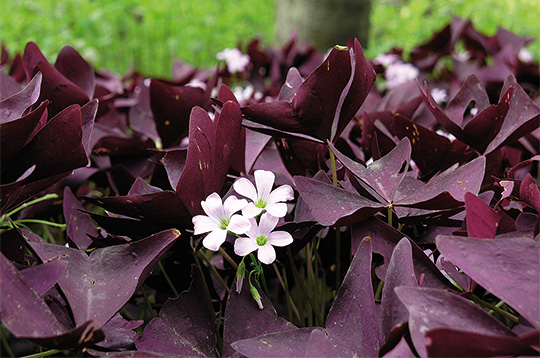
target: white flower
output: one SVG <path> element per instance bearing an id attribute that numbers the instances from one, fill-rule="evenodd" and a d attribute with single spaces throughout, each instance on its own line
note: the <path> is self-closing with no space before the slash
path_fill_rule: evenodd
<path id="1" fill-rule="evenodd" d="M 533 57 L 531 53 L 531 52 L 524 48 L 522 48 L 518 53 L 518 57 L 520 61 L 524 63 L 528 63 L 533 62 Z"/>
<path id="2" fill-rule="evenodd" d="M 391 63 L 387 68 L 385 72 L 386 81 L 386 85 L 388 89 L 392 89 L 408 81 L 416 78 L 419 74 L 419 70 L 411 64 L 407 63 Z"/>
<path id="3" fill-rule="evenodd" d="M 192 221 L 194 225 L 194 234 L 197 235 L 205 233 L 209 233 L 203 240 L 203 246 L 210 250 L 215 251 L 219 250 L 220 245 L 226 240 L 227 230 L 239 235 L 246 233 L 249 230 L 251 225 L 249 219 L 235 213 L 244 208 L 247 204 L 246 199 L 239 199 L 234 196 L 228 197 L 223 204 L 221 197 L 216 193 L 211 193 L 201 204 L 204 211 L 208 216 L 204 215 L 198 215 L 193 217 Z"/>
<path id="4" fill-rule="evenodd" d="M 385 53 L 377 55 L 372 62 L 377 65 L 381 65 L 385 67 L 387 67 L 392 64 L 400 61 L 400 57 L 395 54 L 383 54 Z"/>
<path id="5" fill-rule="evenodd" d="M 439 104 L 444 103 L 446 102 L 448 98 L 448 94 L 446 90 L 444 89 L 434 88 L 431 92 L 431 94 L 435 101 Z"/>
<path id="6" fill-rule="evenodd" d="M 219 60 L 225 60 L 227 64 L 227 68 L 229 73 L 233 74 L 234 73 L 241 72 L 245 71 L 247 67 L 250 62 L 250 57 L 244 54 L 239 50 L 235 48 L 231 49 L 227 48 L 217 54 L 216 57 Z"/>
<path id="7" fill-rule="evenodd" d="M 258 249 L 258 259 L 265 264 L 270 264 L 276 259 L 276 253 L 273 246 L 277 246 L 282 247 L 288 245 L 293 242 L 293 238 L 288 232 L 282 231 L 272 231 L 276 226 L 279 219 L 265 212 L 260 219 L 259 225 L 253 217 L 250 221 L 251 223 L 251 227 L 246 233 L 247 237 L 243 237 L 237 238 L 234 244 L 234 252 L 240 256 L 244 256 Z"/>
<path id="8" fill-rule="evenodd" d="M 204 90 L 206 90 L 207 86 L 207 84 L 199 79 L 195 78 L 192 78 L 189 83 L 186 84 L 186 86 L 198 88 L 200 88 Z"/>
<path id="9" fill-rule="evenodd" d="M 287 204 L 283 202 L 294 198 L 294 193 L 292 187 L 288 185 L 283 185 L 271 191 L 275 178 L 274 172 L 262 170 L 256 170 L 254 173 L 256 188 L 247 178 L 239 178 L 233 185 L 234 190 L 238 193 L 252 200 L 252 202 L 247 204 L 242 210 L 242 214 L 248 218 L 252 218 L 260 214 L 264 210 L 272 215 L 276 217 L 284 217 L 287 212 Z"/>

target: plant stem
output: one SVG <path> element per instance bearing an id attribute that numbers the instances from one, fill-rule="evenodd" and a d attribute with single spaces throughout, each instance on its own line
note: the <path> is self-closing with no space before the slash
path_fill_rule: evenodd
<path id="1" fill-rule="evenodd" d="M 7 332 L 5 328 L 2 326 L 1 325 L 0 337 L 1 335 L 2 348 L 9 356 L 10 357 L 14 358 L 15 356 L 12 350 L 11 349 L 6 337 Z"/>
<path id="2" fill-rule="evenodd" d="M 387 211 L 388 219 L 387 217 L 388 225 L 392 226 L 393 212 L 393 207 L 392 203 L 389 203 L 387 207 Z"/>
<path id="3" fill-rule="evenodd" d="M 150 300 L 145 290 L 143 285 L 141 285 L 141 291 L 143 294 L 144 298 L 149 310 L 151 317 L 154 318 L 155 316 Z"/>
<path id="4" fill-rule="evenodd" d="M 519 319 L 515 316 L 508 312 L 501 309 L 495 305 L 489 303 L 478 297 L 472 294 L 471 299 L 472 301 L 482 306 L 489 308 L 495 312 L 512 321 L 512 322 L 519 323 Z"/>
<path id="5" fill-rule="evenodd" d="M 219 251 L 223 257 L 223 259 L 224 257 L 234 269 L 234 270 L 238 270 L 238 266 L 234 260 L 230 257 L 222 247 L 221 248 L 220 246 Z"/>
<path id="6" fill-rule="evenodd" d="M 158 266 L 163 274 L 165 279 L 172 291 L 176 298 L 177 296 L 178 298 L 179 294 L 178 291 L 177 291 L 169 277 L 164 268 L 161 262 L 162 261 L 158 261 Z"/>
<path id="7" fill-rule="evenodd" d="M 62 351 L 58 349 L 54 349 L 43 352 L 25 356 L 21 358 L 37 358 L 49 356 L 58 353 Z"/>
<path id="8" fill-rule="evenodd" d="M 384 281 L 381 280 L 378 285 L 374 296 L 375 301 L 379 301 L 381 300 L 382 292 L 384 285 Z"/>
<path id="9" fill-rule="evenodd" d="M 20 220 L 13 221 L 18 224 L 19 223 L 33 223 L 46 225 L 54 227 L 62 228 L 66 228 L 66 224 L 56 223 L 48 221 L 36 219 L 20 219 Z"/>
<path id="10" fill-rule="evenodd" d="M 58 198 L 58 194 L 47 194 L 43 196 L 43 197 L 35 199 L 23 204 L 9 212 L 5 214 L 0 217 L 0 222 L 3 222 L 6 217 L 9 217 L 18 212 L 29 206 L 33 205 L 42 201 L 44 201 Z"/>
<path id="11" fill-rule="evenodd" d="M 226 283 L 221 276 L 217 271 L 215 267 L 206 256 L 200 251 L 199 250 L 200 255 L 203 259 L 209 268 L 212 273 L 221 284 L 229 295 L 230 291 L 230 290 Z"/>
<path id="12" fill-rule="evenodd" d="M 335 259 L 335 270 L 336 284 L 335 286 L 336 292 L 340 285 L 341 273 L 341 247 L 340 242 L 341 240 L 339 227 L 336 227 L 335 242 L 336 246 Z M 333 186 L 338 187 L 337 176 L 336 159 L 333 152 L 329 147 L 329 151 L 332 171 L 332 180 Z"/>
<path id="13" fill-rule="evenodd" d="M 301 318 L 297 308 L 292 298 L 288 289 L 288 286 L 284 281 L 275 263 L 273 263 L 273 267 L 279 281 L 281 285 L 285 292 L 289 309 L 293 309 L 292 310 L 296 316 L 299 322 L 301 321 Z M 290 319 L 292 322 L 292 314 L 290 314 Z"/>
<path id="14" fill-rule="evenodd" d="M 314 303 L 312 298 L 309 294 L 301 276 L 296 267 L 294 261 L 290 247 L 287 247 L 287 253 L 290 265 L 294 276 L 296 281 L 303 292 L 314 312 L 317 323 L 321 326 L 323 326 L 323 322 L 324 320 L 318 308 Z"/>

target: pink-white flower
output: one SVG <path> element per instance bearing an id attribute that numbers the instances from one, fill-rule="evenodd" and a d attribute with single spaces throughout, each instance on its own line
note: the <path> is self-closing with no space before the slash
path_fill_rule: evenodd
<path id="1" fill-rule="evenodd" d="M 279 219 L 265 212 L 261 217 L 258 225 L 257 222 L 254 218 L 250 219 L 251 227 L 246 233 L 247 237 L 243 237 L 237 238 L 234 244 L 234 252 L 240 256 L 244 256 L 258 249 L 258 259 L 265 264 L 270 264 L 276 259 L 276 253 L 273 246 L 277 246 L 282 247 L 290 244 L 294 241 L 292 237 L 288 232 L 282 231 L 272 231 L 276 226 Z"/>
<path id="2" fill-rule="evenodd" d="M 227 48 L 217 54 L 216 57 L 219 60 L 225 60 L 227 64 L 227 68 L 230 74 L 234 73 L 241 72 L 245 71 L 250 62 L 250 58 L 248 55 L 242 54 L 242 52 L 236 48 L 231 49 Z"/>
<path id="3" fill-rule="evenodd" d="M 295 197 L 292 187 L 288 185 L 283 185 L 272 191 L 273 184 L 275 179 L 274 173 L 270 171 L 260 170 L 256 170 L 254 173 L 256 188 L 252 182 L 245 178 L 238 179 L 233 185 L 235 191 L 251 200 L 242 210 L 242 214 L 249 218 L 255 217 L 264 211 L 268 212 L 275 217 L 284 217 L 287 212 L 287 204 L 283 201 L 291 200 Z"/>
<path id="4" fill-rule="evenodd" d="M 247 201 L 233 196 L 228 197 L 223 204 L 221 197 L 216 193 L 212 193 L 200 204 L 207 215 L 198 215 L 193 217 L 192 221 L 194 225 L 194 234 L 197 235 L 205 233 L 209 233 L 203 240 L 203 246 L 210 250 L 215 251 L 219 250 L 220 245 L 226 240 L 227 232 L 230 231 L 239 235 L 246 233 L 250 229 L 251 223 L 247 218 L 235 213 L 241 210 L 247 205 Z"/>

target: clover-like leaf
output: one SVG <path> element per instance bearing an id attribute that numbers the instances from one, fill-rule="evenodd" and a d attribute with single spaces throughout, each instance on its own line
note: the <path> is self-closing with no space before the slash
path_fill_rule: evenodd
<path id="1" fill-rule="evenodd" d="M 180 234 L 177 230 L 167 230 L 133 243 L 102 248 L 94 250 L 89 256 L 83 251 L 45 242 L 30 242 L 29 245 L 42 261 L 61 260 L 67 261 L 68 265 L 64 274 L 60 279 L 58 283 L 66 297 L 73 313 L 74 321 L 78 326 L 89 320 L 94 320 L 97 327 L 101 327 L 123 306 L 154 267 L 161 256 L 174 242 Z"/>
<path id="2" fill-rule="evenodd" d="M 496 237 L 491 240 L 486 240 L 467 237 L 449 236 L 438 236 L 436 240 L 437 246 L 440 252 L 480 285 L 490 292 L 506 302 L 537 328 L 540 327 L 540 308 L 538 304 L 540 300 L 540 260 L 538 247 L 534 240 L 524 237 Z"/>

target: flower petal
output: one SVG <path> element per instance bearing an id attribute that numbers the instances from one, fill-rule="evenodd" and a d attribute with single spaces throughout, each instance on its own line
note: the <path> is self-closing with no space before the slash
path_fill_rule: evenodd
<path id="1" fill-rule="evenodd" d="M 260 214 L 262 210 L 261 208 L 257 208 L 253 202 L 249 202 L 242 210 L 242 215 L 248 218 L 253 218 Z"/>
<path id="2" fill-rule="evenodd" d="M 233 184 L 233 188 L 237 193 L 246 197 L 252 200 L 252 201 L 256 201 L 257 199 L 257 191 L 253 183 L 246 178 L 240 178 Z"/>
<path id="3" fill-rule="evenodd" d="M 243 199 L 239 199 L 235 196 L 229 196 L 225 201 L 223 205 L 224 214 L 228 217 L 230 217 L 236 212 L 241 210 L 248 204 L 247 200 Z"/>
<path id="4" fill-rule="evenodd" d="M 276 232 L 271 232 L 268 236 L 268 242 L 272 245 L 281 247 L 286 246 L 290 244 L 294 241 L 293 238 L 290 233 L 289 233 L 285 231 L 274 231 Z"/>
<path id="5" fill-rule="evenodd" d="M 246 233 L 251 227 L 251 224 L 249 219 L 243 216 L 239 215 L 233 215 L 230 220 L 229 225 L 228 223 L 227 229 L 232 232 L 239 235 Z"/>
<path id="6" fill-rule="evenodd" d="M 197 215 L 192 218 L 192 221 L 194 225 L 194 235 L 197 235 L 215 230 L 215 229 L 219 228 L 219 226 L 217 222 L 216 222 L 211 218 L 207 216 L 203 215 Z"/>
<path id="7" fill-rule="evenodd" d="M 276 253 L 274 248 L 269 244 L 268 244 L 264 246 L 260 246 L 258 250 L 258 259 L 262 262 L 269 265 L 270 264 L 274 261 L 276 257 Z"/>
<path id="8" fill-rule="evenodd" d="M 234 252 L 239 256 L 244 256 L 254 251 L 259 247 L 254 240 L 244 237 L 240 237 L 242 238 L 237 238 L 234 243 Z"/>
<path id="9" fill-rule="evenodd" d="M 260 170 L 256 170 L 254 173 L 257 190 L 258 198 L 261 198 L 267 201 L 275 179 L 274 173 L 270 171 Z"/>
<path id="10" fill-rule="evenodd" d="M 227 234 L 227 230 L 223 230 L 218 228 L 209 233 L 203 240 L 203 246 L 210 250 L 214 251 L 218 251 L 221 245 L 226 239 Z"/>
<path id="11" fill-rule="evenodd" d="M 218 222 L 224 217 L 223 205 L 221 197 L 216 193 L 214 192 L 207 197 L 206 200 L 201 202 L 201 205 L 206 214 L 215 221 Z"/>
<path id="12" fill-rule="evenodd" d="M 273 216 L 278 217 L 284 217 L 287 213 L 287 204 L 285 203 L 272 203 L 274 204 L 267 205 L 265 209 L 266 209 L 267 212 Z"/>
<path id="13" fill-rule="evenodd" d="M 276 226 L 278 222 L 278 218 L 268 213 L 264 213 L 260 218 L 258 235 L 263 235 L 268 236 L 271 232 Z"/>
<path id="14" fill-rule="evenodd" d="M 284 184 L 286 185 L 282 185 L 275 189 L 271 192 L 268 198 L 268 204 L 272 204 L 274 203 L 286 201 L 294 199 L 294 192 L 291 186 Z"/>

